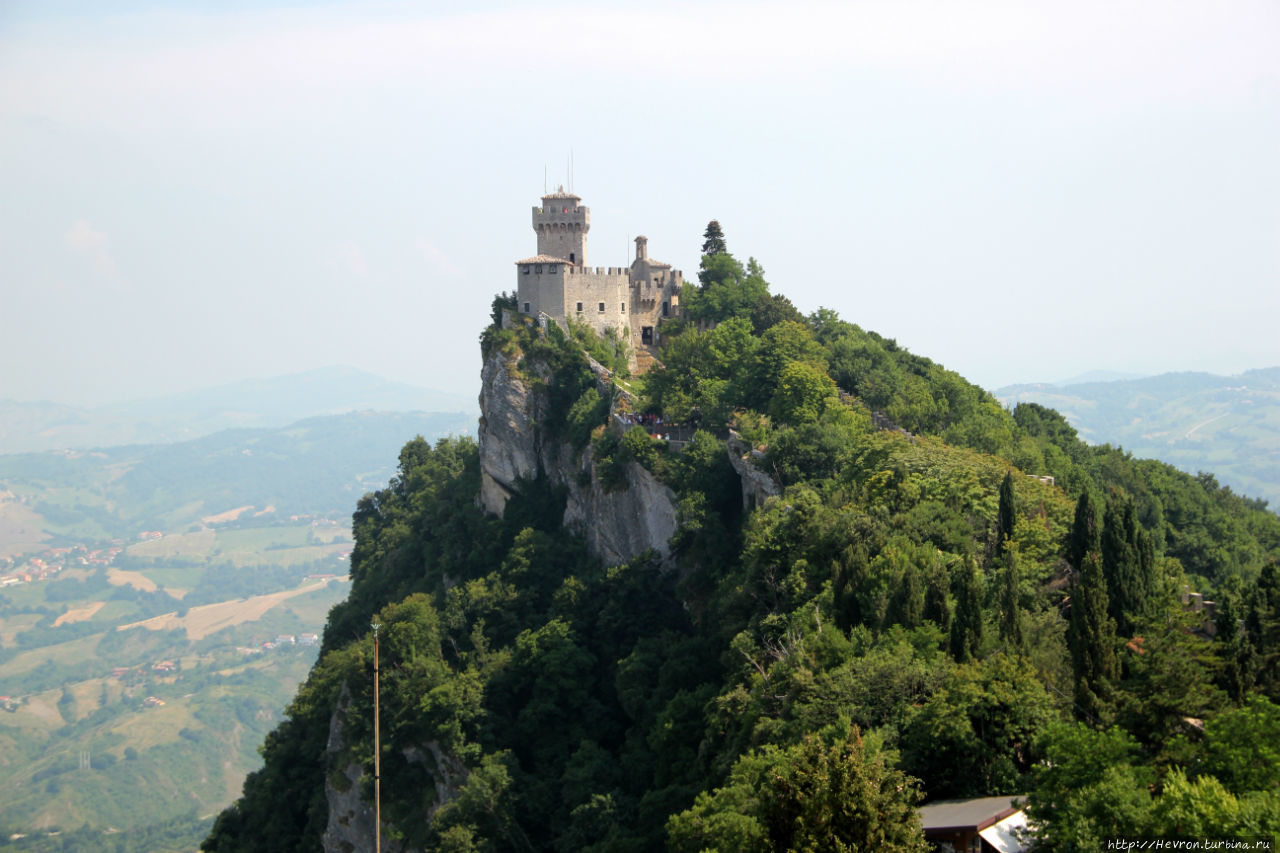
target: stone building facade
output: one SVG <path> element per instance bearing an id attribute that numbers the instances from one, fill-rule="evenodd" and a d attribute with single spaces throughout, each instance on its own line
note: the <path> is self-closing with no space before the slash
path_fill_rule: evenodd
<path id="1" fill-rule="evenodd" d="M 600 334 L 610 329 L 630 340 L 633 353 L 658 344 L 658 328 L 662 319 L 678 314 L 682 272 L 649 257 L 646 236 L 636 237 L 636 255 L 630 267 L 587 267 L 587 234 L 590 228 L 590 214 L 577 195 L 560 190 L 542 196 L 542 205 L 532 208 L 532 223 L 537 236 L 537 255 L 517 261 L 517 310 L 522 314 L 547 317 L 565 326 L 569 319 L 587 323 Z"/>

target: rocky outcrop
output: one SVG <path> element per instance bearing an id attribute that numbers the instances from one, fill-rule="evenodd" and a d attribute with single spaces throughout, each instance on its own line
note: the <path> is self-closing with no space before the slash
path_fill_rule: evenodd
<path id="1" fill-rule="evenodd" d="M 481 504 L 487 511 L 499 515 L 521 479 L 535 479 L 539 469 L 539 450 L 535 425 L 545 420 L 545 397 L 535 392 L 532 382 L 518 371 L 513 359 L 496 350 L 486 359 L 482 370 L 481 411 L 478 434 L 481 465 Z"/>
<path id="2" fill-rule="evenodd" d="M 762 506 L 767 499 L 780 495 L 782 490 L 778 483 L 754 463 L 763 458 L 763 454 L 753 448 L 736 433 L 731 432 L 727 445 L 729 461 L 739 476 L 742 490 L 743 508 L 748 511 L 756 507 Z"/>
<path id="3" fill-rule="evenodd" d="M 325 853 L 373 853 L 375 837 L 375 815 L 373 805 L 364 801 L 360 795 L 361 781 L 364 771 L 360 762 L 351 762 L 331 773 L 325 780 L 325 792 L 328 809 L 328 819 L 322 841 Z M 326 752 L 331 764 L 338 762 L 346 746 L 346 718 L 351 700 L 350 692 L 344 684 L 339 697 L 338 705 L 331 718 Z M 399 845 L 384 841 L 383 850 L 407 853 Z"/>
<path id="4" fill-rule="evenodd" d="M 531 366 L 532 376 L 524 375 L 511 357 L 496 351 L 487 356 L 482 372 L 479 448 L 482 484 L 480 501 L 486 510 L 501 516 L 507 500 L 519 490 L 521 481 L 531 481 L 541 475 L 568 490 L 564 526 L 585 537 L 590 551 L 609 565 L 624 562 L 650 550 L 663 566 L 671 566 L 670 540 L 677 530 L 676 494 L 640 465 L 627 463 L 625 487 L 608 492 L 600 482 L 590 446 L 578 452 L 569 443 L 548 439 L 538 425 L 546 422 L 546 401 L 537 386 L 551 378 Z M 601 393 L 613 394 L 606 369 L 591 361 Z"/>
<path id="5" fill-rule="evenodd" d="M 341 763 L 341 757 L 346 749 L 346 719 L 351 699 L 350 692 L 344 684 L 335 711 L 331 718 L 326 752 L 331 764 L 340 764 L 325 780 L 325 794 L 328 807 L 328 819 L 322 841 L 324 853 L 375 853 L 375 809 L 361 797 L 361 783 L 365 768 L 358 762 Z M 403 752 L 409 762 L 428 763 L 432 770 L 435 790 L 435 800 L 428 810 L 428 819 L 439 808 L 455 799 L 468 774 L 467 766 L 433 741 L 425 744 L 421 749 L 411 748 Z M 382 853 L 418 853 L 417 848 L 408 847 L 389 837 L 389 825 L 384 816 L 382 838 Z"/>

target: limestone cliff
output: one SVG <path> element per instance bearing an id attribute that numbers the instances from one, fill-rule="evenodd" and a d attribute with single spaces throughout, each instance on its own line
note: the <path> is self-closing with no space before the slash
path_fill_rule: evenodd
<path id="1" fill-rule="evenodd" d="M 676 495 L 644 468 L 632 462 L 626 463 L 626 487 L 608 492 L 600 482 L 590 446 L 578 452 L 567 442 L 551 439 L 540 426 L 548 420 L 547 401 L 540 384 L 552 378 L 537 365 L 526 365 L 523 374 L 512 358 L 496 350 L 489 354 L 483 368 L 480 401 L 479 450 L 482 482 L 481 501 L 486 510 L 501 515 L 509 497 L 520 489 L 521 482 L 535 480 L 540 474 L 568 490 L 564 524 L 584 537 L 591 552 L 608 564 L 620 563 L 651 550 L 665 567 L 671 564 L 670 540 L 677 530 Z M 601 393 L 613 394 L 605 368 L 591 361 Z"/>
<path id="2" fill-rule="evenodd" d="M 344 686 L 330 723 L 326 755 L 331 765 L 338 764 L 325 780 L 325 794 L 328 811 L 327 824 L 321 840 L 324 853 L 374 853 L 374 807 L 361 796 L 361 783 L 366 769 L 359 762 L 350 761 L 343 765 L 342 758 L 347 752 L 347 716 L 351 699 L 349 690 Z M 412 763 L 424 763 L 433 769 L 435 796 L 434 803 L 428 810 L 428 818 L 439 808 L 455 799 L 468 775 L 466 766 L 455 756 L 448 753 L 432 740 L 420 748 L 411 747 L 403 752 Z M 383 824 L 382 853 L 418 853 L 418 849 L 406 846 L 390 837 L 393 829 L 384 815 Z"/>

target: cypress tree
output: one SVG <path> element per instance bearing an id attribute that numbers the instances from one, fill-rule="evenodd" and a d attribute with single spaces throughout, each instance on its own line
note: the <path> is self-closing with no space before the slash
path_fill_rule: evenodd
<path id="1" fill-rule="evenodd" d="M 1083 558 L 1079 578 L 1073 589 L 1067 639 L 1071 655 L 1075 685 L 1075 703 L 1078 716 L 1102 723 L 1108 721 L 1111 687 L 1118 673 L 1115 624 L 1108 612 L 1108 593 L 1098 553 L 1090 552 Z"/>
<path id="2" fill-rule="evenodd" d="M 1264 565 L 1250 594 L 1246 628 L 1257 657 L 1256 666 L 1258 687 L 1273 700 L 1280 700 L 1280 567 L 1273 558 Z"/>
<path id="3" fill-rule="evenodd" d="M 1019 566 L 1016 548 L 1010 548 L 1004 554 L 1004 567 L 1000 597 L 1000 636 L 1003 641 L 1014 649 L 1020 650 L 1023 646 L 1022 622 L 1019 602 L 1020 594 Z"/>
<path id="4" fill-rule="evenodd" d="M 859 543 L 845 548 L 839 561 L 833 590 L 836 604 L 836 618 L 837 626 L 846 631 L 852 627 L 864 623 L 867 614 L 863 613 L 862 599 L 869 581 L 869 558 L 865 545 Z"/>
<path id="5" fill-rule="evenodd" d="M 1221 598 L 1214 620 L 1217 640 L 1216 652 L 1221 662 L 1215 681 L 1237 705 L 1242 702 L 1253 686 L 1255 678 L 1255 653 L 1248 633 L 1242 629 L 1242 620 L 1238 617 L 1239 608 L 1233 595 L 1226 595 Z"/>
<path id="6" fill-rule="evenodd" d="M 1016 520 L 1016 515 L 1012 473 L 1008 472 L 1001 483 L 999 491 L 999 503 L 996 534 L 996 552 L 997 556 L 1004 554 L 1006 546 L 1006 541 L 1012 537 Z"/>
<path id="7" fill-rule="evenodd" d="M 1086 554 L 1099 552 L 1101 548 L 1101 541 L 1097 509 L 1091 493 L 1087 488 L 1077 501 L 1073 525 L 1067 541 L 1066 558 L 1070 565 L 1079 572 L 1081 568 Z"/>
<path id="8" fill-rule="evenodd" d="M 952 657 L 961 664 L 977 656 L 982 638 L 982 619 L 979 588 L 974 560 L 971 554 L 967 554 L 956 580 L 956 609 L 951 628 L 950 644 Z"/>
<path id="9" fill-rule="evenodd" d="M 950 604 L 948 600 L 948 581 L 945 567 L 936 562 L 927 575 L 924 602 L 923 618 L 936 624 L 944 634 L 949 635 L 952 621 L 952 614 Z"/>
<path id="10" fill-rule="evenodd" d="M 908 628 L 918 627 L 923 622 L 924 592 L 919 569 L 912 562 L 904 568 L 894 604 L 894 622 Z"/>
<path id="11" fill-rule="evenodd" d="M 1149 611 L 1155 585 L 1154 546 L 1152 538 L 1138 522 L 1133 501 L 1126 496 L 1114 495 L 1108 500 L 1101 540 L 1102 567 L 1107 586 L 1110 613 L 1121 635 L 1130 637 Z"/>

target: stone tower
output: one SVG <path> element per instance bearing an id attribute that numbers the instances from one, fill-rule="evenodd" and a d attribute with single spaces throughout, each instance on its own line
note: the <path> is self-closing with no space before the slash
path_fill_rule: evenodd
<path id="1" fill-rule="evenodd" d="M 537 254 L 562 259 L 572 266 L 585 266 L 587 233 L 590 227 L 589 208 L 580 205 L 580 196 L 564 191 L 562 186 L 558 191 L 544 195 L 542 206 L 532 208 L 533 227 L 537 234 Z"/>
<path id="2" fill-rule="evenodd" d="M 537 236 L 537 255 L 517 261 L 517 312 L 566 325 L 571 321 L 586 324 L 601 334 L 617 335 L 630 342 L 632 370 L 641 368 L 636 354 L 652 350 L 660 341 L 659 326 L 664 319 L 678 315 L 680 294 L 683 281 L 681 272 L 649 256 L 647 237 L 636 237 L 636 257 L 629 267 L 587 267 L 586 240 L 590 225 L 589 209 L 580 204 L 580 197 L 561 189 L 543 196 L 541 206 L 532 208 L 532 223 Z"/>

